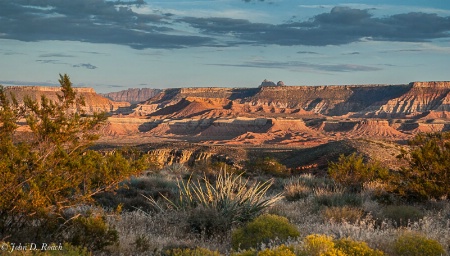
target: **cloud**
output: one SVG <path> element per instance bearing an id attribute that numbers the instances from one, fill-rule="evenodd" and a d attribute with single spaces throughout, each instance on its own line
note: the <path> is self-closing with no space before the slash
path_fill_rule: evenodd
<path id="1" fill-rule="evenodd" d="M 356 51 L 356 52 L 343 53 L 343 55 L 358 55 L 362 53 Z"/>
<path id="2" fill-rule="evenodd" d="M 301 21 L 279 24 L 253 23 L 244 19 L 216 18 L 200 18 L 188 17 L 181 20 L 208 35 L 227 35 L 240 39 L 244 43 L 262 45 L 283 45 L 287 46 L 300 45 L 319 46 L 347 44 L 364 40 L 389 41 L 423 42 L 439 38 L 448 38 L 450 30 L 450 17 L 442 17 L 435 14 L 422 13 L 418 12 L 392 15 L 380 18 L 374 17 L 368 10 L 354 9 L 347 7 L 335 7 L 329 12 L 320 14 L 307 21 Z"/>
<path id="3" fill-rule="evenodd" d="M 76 56 L 70 55 L 59 53 L 51 53 L 49 54 L 42 54 L 38 56 L 41 58 L 69 58 L 74 57 Z"/>
<path id="4" fill-rule="evenodd" d="M 79 51 L 82 53 L 96 55 L 104 55 L 106 54 L 101 52 L 95 51 Z"/>
<path id="5" fill-rule="evenodd" d="M 390 50 L 380 51 L 380 53 L 386 53 L 401 52 L 422 52 L 425 50 L 421 49 L 397 49 L 395 50 Z"/>
<path id="6" fill-rule="evenodd" d="M 241 64 L 211 64 L 209 65 L 222 66 L 242 67 L 253 68 L 265 68 L 284 69 L 288 69 L 294 71 L 314 70 L 318 71 L 335 72 L 346 72 L 369 71 L 377 71 L 381 70 L 380 68 L 361 65 L 349 64 L 318 64 L 308 63 L 300 61 L 289 61 L 285 62 L 275 61 L 252 61 L 248 62 L 245 62 Z"/>
<path id="7" fill-rule="evenodd" d="M 45 64 L 68 64 L 60 61 L 61 60 L 51 59 L 39 59 L 35 61 L 38 62 Z"/>
<path id="8" fill-rule="evenodd" d="M 5 0 L 0 0 L 0 38 L 19 40 L 23 41 L 64 40 L 125 45 L 138 49 L 151 48 L 181 48 L 191 46 L 211 45 L 214 39 L 201 35 L 190 35 L 176 34 L 167 15 L 151 14 L 139 14 L 132 11 L 129 5 L 146 4 L 142 1 L 126 2 L 113 2 L 102 0 L 74 0 L 70 1 L 50 0 L 17 0 L 13 1 Z"/>
<path id="9" fill-rule="evenodd" d="M 320 54 L 318 52 L 308 51 L 299 51 L 296 53 L 301 54 L 315 54 L 313 55 Z"/>
<path id="10" fill-rule="evenodd" d="M 82 67 L 80 68 L 93 69 L 97 69 L 97 66 L 91 65 L 93 64 L 85 63 L 80 63 L 82 64 L 78 64 L 71 66 L 77 68 L 78 68 Z"/>
<path id="11" fill-rule="evenodd" d="M 24 53 L 20 53 L 15 51 L 8 50 L 6 51 L 0 50 L 0 54 L 1 54 L 5 56 L 20 55 L 24 55 Z"/>
<path id="12" fill-rule="evenodd" d="M 0 84 L 6 85 L 17 86 L 25 85 L 32 86 L 36 85 L 41 86 L 59 86 L 59 84 L 50 82 L 36 82 L 24 81 L 20 81 L 2 80 L 1 82 L 0 80 Z"/>
<path id="13" fill-rule="evenodd" d="M 106 87 L 111 88 L 122 88 L 127 86 L 119 85 L 106 85 Z"/>
<path id="14" fill-rule="evenodd" d="M 279 24 L 251 22 L 247 18 L 219 17 L 219 14 L 213 14 L 209 17 L 194 17 L 188 12 L 182 12 L 183 14 L 163 13 L 148 8 L 143 0 L 133 1 L 81 0 L 64 1 L 58 0 L 0 0 L 0 38 L 28 41 L 57 40 L 124 45 L 137 49 L 153 48 L 158 49 L 167 49 L 208 46 L 223 47 L 248 44 L 253 45 L 271 45 L 294 46 L 299 45 L 314 46 L 341 45 L 366 40 L 382 41 L 425 42 L 435 39 L 450 37 L 450 17 L 440 16 L 434 13 L 413 12 L 388 16 L 376 17 L 371 14 L 371 10 L 341 6 L 333 7 L 330 11 L 319 14 L 308 20 L 289 21 Z M 246 2 L 272 2 L 268 0 L 242 0 Z M 148 10 L 142 13 L 137 10 Z"/>

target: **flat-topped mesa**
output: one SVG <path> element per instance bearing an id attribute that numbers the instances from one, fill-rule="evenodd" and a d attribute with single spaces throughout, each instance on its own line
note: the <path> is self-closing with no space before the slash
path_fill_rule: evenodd
<path id="1" fill-rule="evenodd" d="M 400 86 L 404 86 L 407 84 L 360 84 L 362 85 L 355 84 L 351 84 L 349 85 L 294 85 L 284 86 L 260 87 L 261 91 L 276 91 L 297 90 L 341 90 L 357 88 L 378 88 L 387 87 Z M 412 83 L 409 84 L 412 85 Z"/>
<path id="2" fill-rule="evenodd" d="M 187 96 L 195 97 L 199 97 L 220 98 L 228 98 L 232 93 L 233 88 L 224 88 L 210 87 L 207 87 L 203 88 L 181 88 L 180 93 L 181 94 L 183 94 Z"/>
<path id="3" fill-rule="evenodd" d="M 115 102 L 108 99 L 96 93 L 93 88 L 85 87 L 77 87 L 72 89 L 77 93 L 83 97 L 86 105 L 82 108 L 88 113 L 99 112 L 110 112 L 125 108 L 130 106 L 130 103 L 126 102 Z M 48 99 L 52 101 L 58 101 L 58 95 L 62 95 L 61 87 L 41 86 L 6 86 L 5 89 L 8 98 L 11 92 L 20 104 L 23 104 L 24 99 L 27 97 L 37 101 L 39 103 L 42 96 L 44 96 Z"/>
<path id="4" fill-rule="evenodd" d="M 32 91 L 51 92 L 59 92 L 61 91 L 61 87 L 57 86 L 5 86 L 5 89 L 13 91 Z M 80 93 L 96 93 L 94 89 L 89 87 L 73 87 L 74 91 Z"/>
<path id="5" fill-rule="evenodd" d="M 118 92 L 113 92 L 101 94 L 101 95 L 110 99 L 114 101 L 121 101 L 128 102 L 132 104 L 143 102 L 153 97 L 158 94 L 162 91 L 161 89 L 143 88 L 128 88 L 130 89 L 120 91 Z"/>
<path id="6" fill-rule="evenodd" d="M 414 88 L 449 88 L 450 90 L 450 81 L 430 81 L 428 82 L 411 82 L 410 85 Z"/>

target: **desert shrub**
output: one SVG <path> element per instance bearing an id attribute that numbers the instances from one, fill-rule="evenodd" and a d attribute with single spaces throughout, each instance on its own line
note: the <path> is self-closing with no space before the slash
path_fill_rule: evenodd
<path id="1" fill-rule="evenodd" d="M 239 228 L 233 231 L 232 236 L 231 242 L 234 249 L 242 249 L 255 248 L 262 243 L 267 243 L 273 240 L 277 239 L 280 241 L 284 241 L 291 237 L 298 237 L 300 234 L 298 230 L 294 225 L 289 223 L 288 219 L 280 216 L 274 215 L 266 214 L 256 218 L 251 222 L 247 223 L 244 227 Z"/>
<path id="2" fill-rule="evenodd" d="M 209 208 L 200 207 L 189 210 L 187 221 L 189 227 L 189 231 L 196 233 L 203 234 L 209 237 L 213 235 L 219 235 L 225 232 L 230 229 L 231 224 L 231 220 L 230 216 L 225 216 L 221 214 L 214 208 Z"/>
<path id="3" fill-rule="evenodd" d="M 328 169 L 328 173 L 332 179 L 350 189 L 357 192 L 361 191 L 362 187 L 364 183 L 378 179 L 386 179 L 389 173 L 387 169 L 381 166 L 379 162 L 364 163 L 364 157 L 355 153 L 348 156 L 340 155 L 338 162 L 333 162 L 329 164 Z"/>
<path id="4" fill-rule="evenodd" d="M 346 206 L 359 207 L 361 206 L 363 202 L 362 198 L 360 194 L 350 193 L 322 193 L 324 194 L 317 195 L 314 199 L 315 202 L 319 208 L 323 206 L 328 207 L 342 207 Z"/>
<path id="5" fill-rule="evenodd" d="M 115 244 L 118 240 L 118 235 L 117 231 L 108 226 L 103 216 L 95 216 L 83 217 L 84 216 L 74 219 L 73 223 L 67 233 L 68 235 L 67 239 L 68 239 L 70 243 L 76 246 L 81 246 L 85 247 L 90 250 L 95 251 L 101 250 L 107 246 Z"/>
<path id="6" fill-rule="evenodd" d="M 332 237 L 324 235 L 313 234 L 306 237 L 303 241 L 303 246 L 298 253 L 298 255 L 303 256 L 346 256 L 343 252 L 336 248 L 335 249 L 335 244 Z"/>
<path id="7" fill-rule="evenodd" d="M 409 164 L 409 168 L 402 168 L 400 171 L 400 176 L 396 183 L 397 187 L 396 192 L 403 196 L 413 200 L 439 199 L 444 198 L 449 198 L 450 194 L 450 168 L 450 132 L 419 134 L 409 141 L 411 148 L 409 152 L 403 151 L 399 157 L 407 160 Z"/>
<path id="8" fill-rule="evenodd" d="M 368 256 L 383 256 L 384 254 L 383 252 L 379 250 L 375 250 L 371 248 L 364 242 L 355 241 L 351 239 L 347 238 L 343 238 L 335 241 L 335 247 L 341 251 L 346 255 Z"/>
<path id="9" fill-rule="evenodd" d="M 338 223 L 345 222 L 351 223 L 355 223 L 359 220 L 360 220 L 363 215 L 363 211 L 361 209 L 352 207 L 344 206 L 342 207 L 328 207 L 322 210 L 322 217 L 323 217 L 325 221 L 333 221 Z"/>
<path id="10" fill-rule="evenodd" d="M 254 249 L 250 249 L 248 250 L 244 250 L 237 252 L 233 252 L 232 251 L 231 256 L 257 256 L 259 252 Z"/>
<path id="11" fill-rule="evenodd" d="M 424 217 L 424 213 L 416 207 L 407 205 L 391 205 L 384 207 L 381 212 L 381 216 L 377 216 L 382 219 L 389 219 L 395 222 L 396 226 L 407 226 L 409 222 L 414 222 Z"/>
<path id="12" fill-rule="evenodd" d="M 426 238 L 426 237 L 416 233 L 407 233 L 399 236 L 395 241 L 393 247 L 396 256 L 436 256 L 445 255 L 445 251 L 443 247 L 440 243 L 435 240 Z"/>
<path id="13" fill-rule="evenodd" d="M 246 169 L 250 173 L 263 174 L 272 175 L 270 176 L 285 177 L 289 175 L 290 175 L 290 170 L 284 165 L 278 162 L 277 160 L 270 157 L 266 157 L 262 158 L 259 158 L 255 160 L 246 162 Z"/>
<path id="14" fill-rule="evenodd" d="M 294 249 L 285 245 L 283 245 L 273 248 L 267 248 L 261 251 L 258 251 L 254 249 L 246 250 L 232 253 L 231 256 L 295 256 Z"/>
<path id="15" fill-rule="evenodd" d="M 42 242 L 55 240 L 68 222 L 63 213 L 66 209 L 82 205 L 91 204 L 93 195 L 116 188 L 119 182 L 142 171 L 148 163 L 146 158 L 133 152 L 125 152 L 118 150 L 107 155 L 88 149 L 99 136 L 98 130 L 107 118 L 103 113 L 89 115 L 83 111 L 84 99 L 77 95 L 67 75 L 60 75 L 61 92 L 55 102 L 43 96 L 39 102 L 26 97 L 22 106 L 12 96 L 8 97 L 0 85 L 0 232 L 0 237 L 5 237 L 12 242 Z M 29 136 L 26 141 L 15 135 L 20 120 L 25 120 L 29 128 Z"/>
<path id="16" fill-rule="evenodd" d="M 285 245 L 282 245 L 275 248 L 268 248 L 259 252 L 257 255 L 260 256 L 295 256 L 295 254 L 293 251 L 293 249 Z"/>
<path id="17" fill-rule="evenodd" d="M 171 256 L 220 256 L 220 253 L 217 251 L 212 251 L 208 249 L 200 247 L 198 247 L 193 249 L 189 248 L 185 248 L 183 249 L 179 248 L 168 250 L 165 251 L 164 255 Z"/>
<path id="18" fill-rule="evenodd" d="M 134 177 L 121 183 L 119 188 L 117 190 L 104 192 L 94 196 L 96 202 L 106 208 L 116 209 L 120 205 L 123 210 L 128 211 L 132 211 L 139 209 L 147 212 L 157 210 L 151 205 L 150 205 L 145 197 L 151 197 L 158 200 L 164 196 L 172 199 L 177 189 L 176 182 L 167 179 L 159 175 L 149 175 L 145 176 Z"/>
<path id="19" fill-rule="evenodd" d="M 387 181 L 383 181 L 377 180 L 379 181 L 373 181 L 364 183 L 363 185 L 363 189 L 362 193 L 365 197 L 385 205 L 389 205 L 401 202 L 402 198 L 392 192 L 393 190 L 392 184 L 391 184 Z"/>
<path id="20" fill-rule="evenodd" d="M 143 235 L 138 235 L 135 239 L 134 243 L 133 244 L 135 247 L 136 251 L 141 252 L 145 252 L 150 250 L 151 246 L 151 242 L 149 238 L 147 236 Z"/>
<path id="21" fill-rule="evenodd" d="M 181 179 L 185 177 L 189 177 L 190 173 L 188 168 L 184 165 L 180 163 L 173 163 L 169 165 L 165 165 L 159 172 L 167 178 L 165 179 L 172 180 Z"/>
<path id="22" fill-rule="evenodd" d="M 315 176 L 311 174 L 303 174 L 299 176 L 298 177 L 298 182 L 314 190 L 321 188 L 319 189 L 336 190 L 337 188 L 337 184 L 334 180 L 329 178 L 330 177 L 321 177 Z"/>
<path id="23" fill-rule="evenodd" d="M 284 192 L 285 198 L 289 201 L 296 201 L 307 197 L 312 193 L 312 189 L 307 186 L 298 180 L 299 181 L 292 181 L 285 184 L 284 188 Z"/>
<path id="24" fill-rule="evenodd" d="M 166 198 L 169 205 L 179 210 L 184 209 L 190 209 L 200 207 L 207 209 L 212 209 L 225 218 L 229 218 L 231 224 L 239 223 L 243 223 L 251 220 L 262 213 L 264 209 L 270 206 L 282 198 L 281 193 L 270 197 L 266 197 L 266 193 L 274 180 L 269 180 L 263 183 L 257 182 L 252 182 L 248 179 L 243 179 L 242 174 L 236 175 L 222 170 L 216 178 L 214 183 L 205 177 L 201 180 L 194 182 L 190 179 L 186 182 L 182 180 L 178 182 L 178 198 L 174 200 L 170 200 Z M 150 202 L 155 204 L 156 202 L 150 198 Z M 163 209 L 160 205 L 158 208 Z"/>

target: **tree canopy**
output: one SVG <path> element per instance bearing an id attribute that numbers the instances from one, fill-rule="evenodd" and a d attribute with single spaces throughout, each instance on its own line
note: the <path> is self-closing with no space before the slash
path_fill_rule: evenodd
<path id="1" fill-rule="evenodd" d="M 128 177 L 139 172 L 145 168 L 145 159 L 139 157 L 136 151 L 115 151 L 108 154 L 104 154 L 88 149 L 93 142 L 98 139 L 98 130 L 105 121 L 107 117 L 105 113 L 95 113 L 88 116 L 82 109 L 85 104 L 84 99 L 76 93 L 68 75 L 60 75 L 61 92 L 57 101 L 52 101 L 43 95 L 39 102 L 26 97 L 20 105 L 12 94 L 8 96 L 4 88 L 0 85 L 0 239 L 20 239 L 19 230 L 39 228 L 50 229 L 51 224 L 55 226 L 55 230 L 61 230 L 61 223 L 68 224 L 67 210 L 91 203 L 93 195 L 112 188 Z M 29 128 L 27 132 L 17 132 L 19 121 L 25 122 Z M 57 237 L 59 232 L 47 232 Z"/>

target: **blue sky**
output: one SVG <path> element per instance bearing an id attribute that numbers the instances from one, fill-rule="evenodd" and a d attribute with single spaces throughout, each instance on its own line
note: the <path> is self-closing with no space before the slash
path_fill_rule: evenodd
<path id="1" fill-rule="evenodd" d="M 276 82 L 281 80 L 287 85 L 359 84 L 380 83 L 396 84 L 414 81 L 450 80 L 450 1 L 438 0 L 357 1 L 283 0 L 238 0 L 194 1 L 172 0 L 161 1 L 139 0 L 135 1 L 75 0 L 0 0 L 0 83 L 4 85 L 57 85 L 58 73 L 68 73 L 75 85 L 93 87 L 99 92 L 117 91 L 129 88 L 218 87 L 257 87 L 264 78 Z"/>

